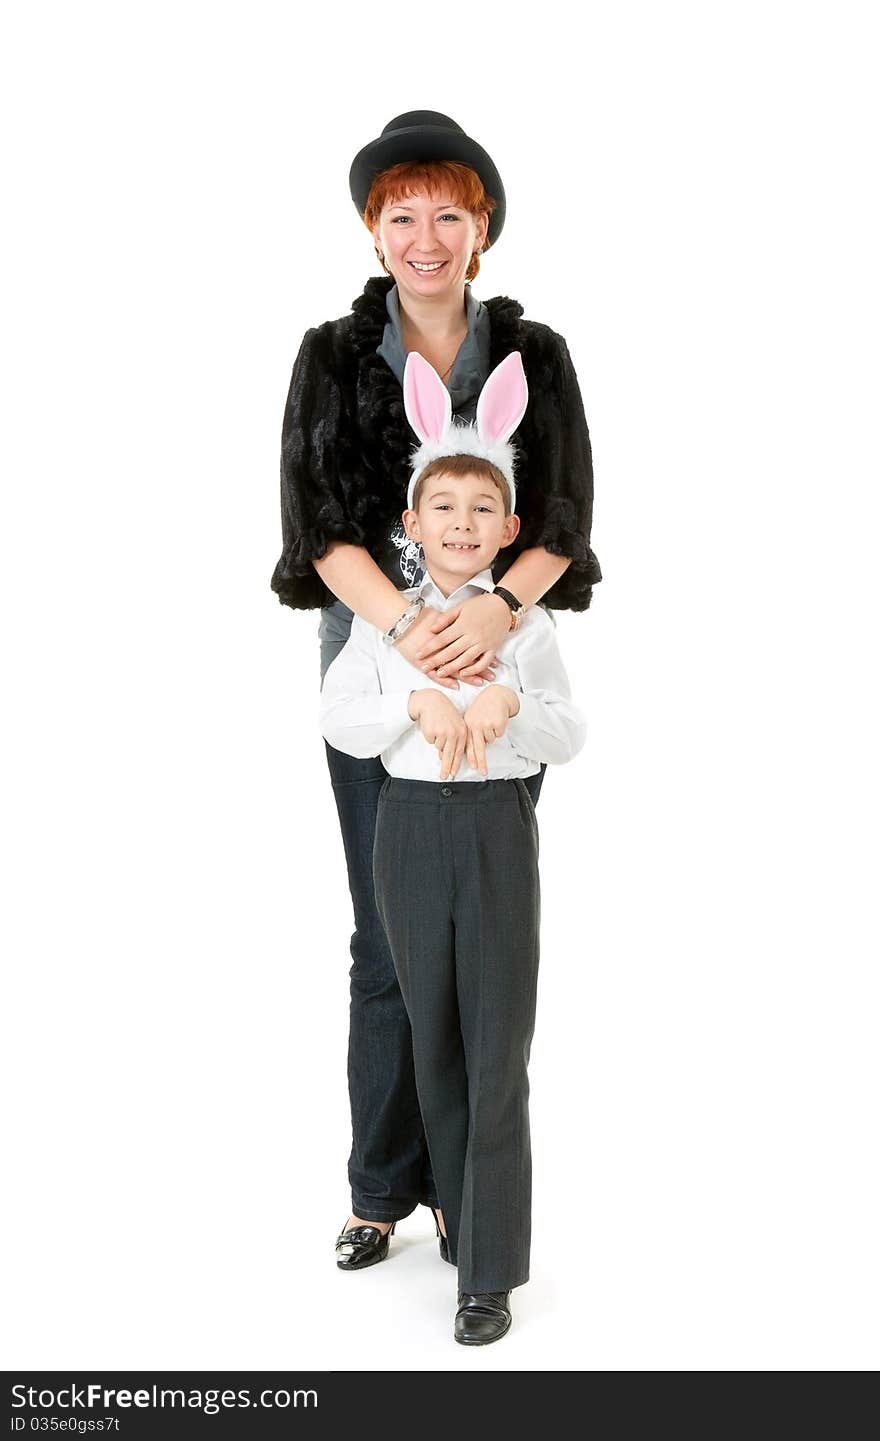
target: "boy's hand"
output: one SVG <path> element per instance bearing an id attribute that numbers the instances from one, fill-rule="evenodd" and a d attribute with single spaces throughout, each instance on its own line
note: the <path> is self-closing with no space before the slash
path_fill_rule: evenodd
<path id="1" fill-rule="evenodd" d="M 437 689 L 428 688 L 411 692 L 408 710 L 411 718 L 417 722 L 424 738 L 438 749 L 441 765 L 441 781 L 455 775 L 460 765 L 467 741 L 467 729 L 463 717 L 449 698 Z"/>
<path id="2" fill-rule="evenodd" d="M 496 683 L 488 686 L 472 703 L 465 712 L 463 717 L 467 731 L 466 755 L 470 765 L 483 774 L 487 775 L 486 745 L 505 734 L 509 719 L 518 713 L 520 706 L 517 694 L 512 688 Z"/>

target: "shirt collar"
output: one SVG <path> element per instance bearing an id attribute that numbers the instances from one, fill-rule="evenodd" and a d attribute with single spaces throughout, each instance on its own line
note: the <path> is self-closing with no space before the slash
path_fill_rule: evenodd
<path id="1" fill-rule="evenodd" d="M 418 595 L 425 595 L 429 590 L 434 592 L 444 608 L 451 605 L 460 592 L 471 587 L 491 593 L 495 588 L 491 567 L 487 567 L 465 582 L 446 598 L 439 589 L 427 570 L 417 589 Z"/>

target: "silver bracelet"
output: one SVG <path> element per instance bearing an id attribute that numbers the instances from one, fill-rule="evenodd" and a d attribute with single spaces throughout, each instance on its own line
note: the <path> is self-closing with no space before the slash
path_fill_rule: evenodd
<path id="1" fill-rule="evenodd" d="M 392 646 L 416 620 L 424 606 L 425 602 L 423 597 L 419 596 L 412 602 L 389 630 L 384 635 L 384 640 Z"/>

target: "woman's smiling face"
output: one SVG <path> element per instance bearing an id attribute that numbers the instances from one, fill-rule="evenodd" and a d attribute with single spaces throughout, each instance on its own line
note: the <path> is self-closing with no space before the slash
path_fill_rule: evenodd
<path id="1" fill-rule="evenodd" d="M 443 196 L 433 197 L 422 193 L 403 196 L 383 208 L 378 225 L 373 232 L 376 245 L 400 289 L 423 299 L 457 292 L 463 296 L 467 270 L 474 252 L 484 245 L 488 228 L 488 217 L 484 214 L 477 219 L 465 208 L 448 202 Z"/>

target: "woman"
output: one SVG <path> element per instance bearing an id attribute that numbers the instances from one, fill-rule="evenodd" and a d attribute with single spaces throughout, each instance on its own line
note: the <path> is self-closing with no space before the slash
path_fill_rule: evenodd
<path id="1" fill-rule="evenodd" d="M 426 606 L 394 642 L 405 657 L 450 689 L 461 679 L 491 683 L 495 650 L 515 623 L 520 605 L 585 610 L 601 571 L 589 544 L 592 512 L 591 446 L 577 382 L 565 340 L 546 326 L 522 319 L 522 305 L 503 296 L 480 303 L 469 290 L 483 254 L 502 232 L 506 210 L 503 184 L 490 156 L 447 115 L 418 110 L 397 117 L 355 157 L 350 174 L 351 195 L 371 235 L 385 276 L 370 279 L 348 315 L 306 331 L 294 365 L 282 431 L 281 484 L 283 550 L 271 583 L 281 602 L 296 608 L 320 608 L 320 678 L 347 639 L 353 612 L 388 633 L 405 611 L 398 592 L 419 583 L 424 572 L 419 549 L 407 540 L 400 518 L 406 504 L 410 453 L 416 440 L 403 412 L 402 379 L 407 353 L 416 349 L 431 363 L 450 391 L 454 416 L 471 422 L 479 393 L 492 369 L 513 349 L 521 351 L 532 399 L 515 436 L 520 533 L 498 556 L 493 572 L 497 588 L 444 613 Z M 352 1212 L 335 1244 L 340 1269 L 358 1270 L 386 1258 L 393 1224 L 423 1203 L 434 1209 L 442 1256 L 447 1254 L 415 1085 L 409 1023 L 374 898 L 372 864 L 378 795 L 387 773 L 379 760 L 357 760 L 324 744 L 341 827 L 354 913 L 348 1070 L 353 1142 L 349 1163 Z M 526 782 L 536 805 L 545 766 Z"/>

